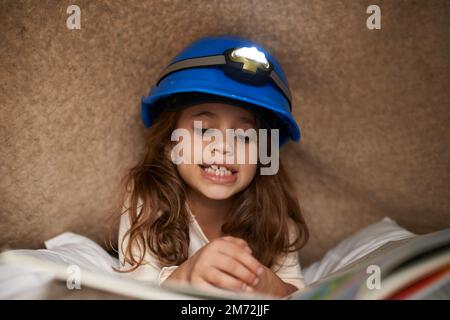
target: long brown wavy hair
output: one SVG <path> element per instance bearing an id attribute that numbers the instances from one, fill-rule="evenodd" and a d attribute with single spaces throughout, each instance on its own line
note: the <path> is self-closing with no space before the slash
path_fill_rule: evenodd
<path id="1" fill-rule="evenodd" d="M 121 214 L 128 214 L 130 225 L 118 247 L 124 254 L 125 261 L 132 267 L 125 272 L 133 271 L 145 262 L 144 256 L 148 249 L 159 259 L 160 266 L 179 265 L 188 259 L 190 215 L 186 206 L 188 187 L 178 174 L 176 167 L 167 155 L 166 147 L 176 126 L 180 113 L 167 109 L 159 114 L 153 126 L 148 130 L 146 138 L 147 143 L 145 155 L 141 161 L 130 170 L 123 179 L 120 202 L 129 204 Z M 308 230 L 300 209 L 294 188 L 280 160 L 279 172 L 274 175 L 260 175 L 258 170 L 254 178 L 247 188 L 234 196 L 235 200 L 226 221 L 222 226 L 222 233 L 247 240 L 256 259 L 269 268 L 273 266 L 283 254 L 298 250 L 306 244 L 309 236 Z M 291 218 L 296 236 L 293 242 L 289 237 Z M 128 236 L 128 243 L 124 249 L 124 241 Z M 139 253 L 134 252 L 134 248 L 139 248 Z"/>

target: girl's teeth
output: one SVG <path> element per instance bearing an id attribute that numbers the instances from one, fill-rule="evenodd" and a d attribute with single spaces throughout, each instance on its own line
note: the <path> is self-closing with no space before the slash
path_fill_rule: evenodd
<path id="1" fill-rule="evenodd" d="M 232 175 L 232 172 L 224 167 L 215 165 L 211 165 L 211 166 L 204 169 L 207 172 L 213 174 L 217 176 L 228 176 Z"/>

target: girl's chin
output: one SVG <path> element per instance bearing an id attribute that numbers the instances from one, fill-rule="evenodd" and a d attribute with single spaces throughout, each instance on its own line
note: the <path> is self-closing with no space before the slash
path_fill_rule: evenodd
<path id="1" fill-rule="evenodd" d="M 231 198 L 236 192 L 232 191 L 227 188 L 229 190 L 222 190 L 225 188 L 222 188 L 206 186 L 206 187 L 199 190 L 202 195 L 207 198 L 214 200 L 225 200 Z"/>

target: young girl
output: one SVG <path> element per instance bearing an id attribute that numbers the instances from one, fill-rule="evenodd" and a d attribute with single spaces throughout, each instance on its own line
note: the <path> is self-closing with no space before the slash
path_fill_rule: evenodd
<path id="1" fill-rule="evenodd" d="M 242 292 L 255 292 L 283 298 L 305 286 L 298 259 L 298 250 L 307 242 L 308 232 L 293 187 L 287 174 L 278 159 L 278 144 L 283 145 L 288 139 L 300 140 L 300 131 L 290 112 L 291 98 L 286 78 L 278 62 L 258 44 L 244 39 L 228 36 L 201 38 L 182 51 L 165 70 L 149 95 L 142 100 L 142 118 L 149 129 L 145 157 L 129 172 L 124 181 L 123 207 L 119 231 L 119 247 L 120 270 L 138 279 L 165 284 L 182 282 L 203 288 L 214 288 Z M 228 139 L 211 138 L 210 132 L 226 133 L 230 128 L 240 132 Z M 263 148 L 270 151 L 272 163 L 262 162 Z M 242 147 L 245 161 L 238 161 L 239 147 Z M 279 133 L 279 137 L 268 134 L 262 140 L 262 133 L 271 131 Z M 256 149 L 258 154 L 256 162 L 249 161 Z M 270 166 L 276 170 L 271 174 L 262 174 Z M 184 162 L 176 161 L 177 149 Z M 184 133 L 182 139 L 174 139 L 179 132 Z M 257 137 L 241 133 L 258 132 Z M 180 153 L 180 141 L 184 147 Z"/>

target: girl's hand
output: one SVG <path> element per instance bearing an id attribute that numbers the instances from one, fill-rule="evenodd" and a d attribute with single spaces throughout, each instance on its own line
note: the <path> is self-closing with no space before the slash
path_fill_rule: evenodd
<path id="1" fill-rule="evenodd" d="M 259 283 L 254 287 L 247 290 L 248 291 L 254 291 L 265 294 L 270 295 L 277 297 L 284 297 L 298 290 L 295 286 L 285 282 L 278 277 L 271 269 L 264 266 L 264 270 L 260 277 Z"/>
<path id="2" fill-rule="evenodd" d="M 259 276 L 263 274 L 264 270 L 264 266 L 252 256 L 250 248 L 245 240 L 229 236 L 225 236 L 214 240 L 200 249 L 190 258 L 177 268 L 167 280 L 184 280 L 198 287 L 209 288 L 212 286 L 235 291 L 251 291 L 250 287 L 256 286 L 260 281 Z"/>

